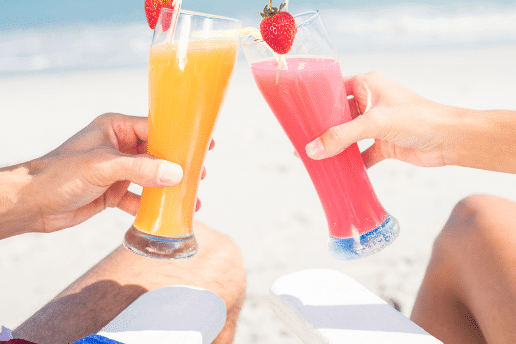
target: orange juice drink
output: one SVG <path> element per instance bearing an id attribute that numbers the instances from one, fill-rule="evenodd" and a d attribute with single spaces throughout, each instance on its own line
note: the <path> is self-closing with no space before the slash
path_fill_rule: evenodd
<path id="1" fill-rule="evenodd" d="M 192 233 L 193 212 L 195 208 L 197 189 L 200 178 L 204 157 L 210 142 L 213 128 L 235 63 L 238 43 L 234 41 L 220 40 L 189 41 L 187 48 L 175 43 L 165 43 L 151 48 L 149 62 L 149 129 L 148 152 L 152 155 L 181 165 L 183 169 L 183 180 L 176 186 L 161 188 L 144 188 L 138 213 L 133 226 L 142 232 L 161 237 L 186 237 Z"/>

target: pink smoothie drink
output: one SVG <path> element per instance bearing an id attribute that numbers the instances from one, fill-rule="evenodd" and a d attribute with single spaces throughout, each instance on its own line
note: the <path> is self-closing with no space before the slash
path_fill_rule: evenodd
<path id="1" fill-rule="evenodd" d="M 376 228 L 386 219 L 387 213 L 379 202 L 368 178 L 357 144 L 353 144 L 337 156 L 319 161 L 311 159 L 306 155 L 304 146 L 334 126 L 350 121 L 351 117 L 344 84 L 339 64 L 336 60 L 328 58 L 286 58 L 288 69 L 277 70 L 277 61 L 271 60 L 252 63 L 251 68 L 255 80 L 262 94 L 299 154 L 308 172 L 315 187 L 325 212 L 331 236 L 337 238 L 357 238 Z"/>

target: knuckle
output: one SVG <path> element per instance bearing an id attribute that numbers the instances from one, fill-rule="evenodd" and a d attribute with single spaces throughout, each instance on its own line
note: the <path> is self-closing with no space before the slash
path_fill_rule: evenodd
<path id="1" fill-rule="evenodd" d="M 110 119 L 115 118 L 120 115 L 119 114 L 110 112 L 106 113 L 105 113 L 99 116 L 98 118 L 105 120 L 112 120 Z"/>
<path id="2" fill-rule="evenodd" d="M 106 122 L 111 118 L 112 114 L 110 113 L 105 113 L 97 117 L 93 120 L 93 122 L 98 124 L 102 124 Z"/>
<path id="3" fill-rule="evenodd" d="M 368 73 L 357 76 L 356 83 L 355 82 L 356 87 L 360 90 L 365 89 L 370 85 L 374 85 L 378 83 L 380 79 L 381 80 L 385 78 L 382 73 L 381 73 L 377 71 L 373 71 Z"/>
<path id="4" fill-rule="evenodd" d="M 372 71 L 374 72 L 371 72 L 364 74 L 357 75 L 355 81 L 355 85 L 363 85 L 367 84 L 372 80 L 374 80 L 377 76 L 377 72 Z"/>
<path id="5" fill-rule="evenodd" d="M 369 80 L 376 79 L 374 80 L 379 79 L 384 77 L 383 74 L 377 71 L 372 71 L 364 75 L 364 79 Z"/>
<path id="6" fill-rule="evenodd" d="M 107 127 L 112 125 L 112 123 L 117 121 L 122 115 L 117 113 L 105 113 L 101 115 L 94 119 L 93 123 L 94 123 L 102 127 Z"/>
<path id="7" fill-rule="evenodd" d="M 356 76 L 355 79 L 355 84 L 360 84 L 366 82 L 366 81 L 370 76 L 371 73 L 366 73 L 368 74 L 361 74 Z"/>
<path id="8" fill-rule="evenodd" d="M 129 167 L 131 172 L 130 175 L 134 177 L 137 176 L 144 176 L 148 175 L 149 165 L 146 159 L 144 159 L 141 157 L 135 157 L 134 159 L 133 157 Z"/>
<path id="9" fill-rule="evenodd" d="M 111 127 L 115 136 L 116 136 L 117 142 L 122 143 L 134 143 L 137 139 L 136 135 L 133 128 L 133 124 L 122 117 L 112 120 Z"/>
<path id="10" fill-rule="evenodd" d="M 328 130 L 327 135 L 328 140 L 329 138 L 329 143 L 338 143 L 343 140 L 346 136 L 346 131 L 347 131 L 344 126 L 339 125 L 333 127 Z"/>

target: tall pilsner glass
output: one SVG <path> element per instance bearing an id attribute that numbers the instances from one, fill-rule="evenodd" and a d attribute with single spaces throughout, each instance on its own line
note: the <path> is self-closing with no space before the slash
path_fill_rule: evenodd
<path id="1" fill-rule="evenodd" d="M 183 169 L 183 178 L 180 184 L 172 187 L 143 189 L 139 211 L 132 226 L 125 235 L 124 244 L 129 250 L 148 257 L 167 259 L 178 259 L 190 257 L 196 253 L 197 245 L 192 226 L 198 186 L 202 170 L 204 157 L 210 143 L 213 128 L 236 61 L 241 22 L 233 19 L 181 10 L 178 15 L 173 10 L 163 9 L 155 29 L 149 59 L 149 127 L 148 150 L 149 154 L 181 165 Z"/>
<path id="2" fill-rule="evenodd" d="M 291 51 L 280 59 L 274 55 L 265 42 L 250 36 L 242 40 L 244 50 L 256 83 L 262 94 L 299 154 L 312 180 L 324 209 L 329 229 L 329 248 L 332 255 L 341 260 L 361 258 L 375 253 L 390 244 L 399 235 L 399 228 L 396 220 L 388 214 L 379 202 L 368 178 L 357 144 L 353 144 L 343 152 L 334 157 L 318 161 L 310 159 L 305 152 L 305 146 L 330 128 L 351 120 L 349 106 L 339 63 L 330 38 L 318 11 L 313 11 L 294 16 L 298 30 Z"/>

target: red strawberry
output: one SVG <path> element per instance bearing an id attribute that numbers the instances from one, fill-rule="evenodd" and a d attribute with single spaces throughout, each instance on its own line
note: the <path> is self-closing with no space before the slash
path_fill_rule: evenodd
<path id="1" fill-rule="evenodd" d="M 283 2 L 279 9 L 270 5 L 269 7 L 265 6 L 263 13 L 260 13 L 264 19 L 262 19 L 260 26 L 260 32 L 265 42 L 278 54 L 285 54 L 289 52 L 293 44 L 295 35 L 296 35 L 297 31 L 294 18 L 287 12 L 281 12 L 285 5 Z"/>
<path id="2" fill-rule="evenodd" d="M 151 29 L 155 29 L 159 16 L 163 7 L 172 9 L 173 0 L 145 0 L 144 6 L 147 20 L 148 24 Z M 163 26 L 163 31 L 166 31 L 170 25 L 170 19 L 163 18 L 164 25 Z M 164 24 L 168 22 L 168 25 Z"/>

